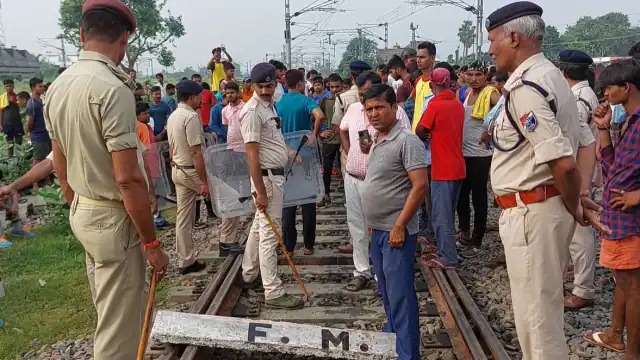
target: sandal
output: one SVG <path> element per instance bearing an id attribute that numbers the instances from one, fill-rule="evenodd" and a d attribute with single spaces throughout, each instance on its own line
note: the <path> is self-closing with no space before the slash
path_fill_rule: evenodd
<path id="1" fill-rule="evenodd" d="M 314 253 L 314 249 L 304 248 L 303 250 L 303 254 L 309 256 L 309 255 L 313 255 Z"/>
<path id="2" fill-rule="evenodd" d="M 425 262 L 426 265 L 432 268 L 433 268 L 444 270 L 453 269 L 457 268 L 455 266 L 445 265 L 441 260 L 437 258 L 433 258 Z"/>
<path id="3" fill-rule="evenodd" d="M 625 344 L 621 343 L 615 344 L 608 344 L 602 339 L 602 335 L 606 335 L 606 332 L 593 332 L 583 336 L 583 339 L 587 342 L 593 345 L 599 346 L 612 351 L 619 353 L 625 352 L 626 348 Z"/>
<path id="4" fill-rule="evenodd" d="M 422 248 L 422 253 L 425 254 L 434 254 L 438 252 L 438 249 L 436 245 L 432 244 L 428 243 L 430 244 L 423 245 Z"/>
<path id="5" fill-rule="evenodd" d="M 420 258 L 421 258 L 422 261 L 426 263 L 428 261 L 434 259 L 438 259 L 438 254 L 436 253 L 424 253 L 426 254 L 422 254 Z"/>
<path id="6" fill-rule="evenodd" d="M 350 283 L 346 285 L 345 289 L 348 291 L 352 292 L 356 292 L 360 291 L 366 287 L 369 281 L 368 279 L 367 279 L 363 276 L 356 276 Z"/>
<path id="7" fill-rule="evenodd" d="M 353 252 L 353 246 L 350 244 L 346 244 L 348 245 L 341 245 L 337 247 L 337 251 L 338 253 L 347 254 L 352 254 Z"/>

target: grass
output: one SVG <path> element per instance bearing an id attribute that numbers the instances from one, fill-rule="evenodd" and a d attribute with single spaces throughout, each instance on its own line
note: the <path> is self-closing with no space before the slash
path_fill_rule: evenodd
<path id="1" fill-rule="evenodd" d="M 95 316 L 86 274 L 85 258 L 82 246 L 71 236 L 60 234 L 55 227 L 45 226 L 33 230 L 37 237 L 29 240 L 15 240 L 12 248 L 0 250 L 0 273 L 5 285 L 6 297 L 0 299 L 0 317 L 4 322 L 4 328 L 0 330 L 0 359 L 10 359 L 33 349 L 32 341 L 38 339 L 40 344 L 49 344 L 65 338 L 79 338 L 91 333 L 95 323 Z"/>
<path id="2" fill-rule="evenodd" d="M 66 235 L 54 226 L 43 226 L 32 230 L 38 237 L 28 240 L 14 239 L 14 247 L 7 249 L 0 249 L 0 276 L 3 280 L 7 296 L 0 299 L 0 319 L 4 321 L 4 328 L 0 329 L 0 359 L 12 359 L 31 350 L 38 350 L 43 344 L 51 344 L 64 339 L 76 339 L 91 335 L 95 327 L 96 313 L 92 303 L 86 272 L 84 251 L 80 243 L 72 236 Z M 172 281 L 163 281 L 158 287 L 156 297 L 158 304 L 165 303 Z M 34 346 L 34 339 L 38 339 L 38 343 Z M 44 281 L 45 285 L 41 286 L 40 280 Z"/>

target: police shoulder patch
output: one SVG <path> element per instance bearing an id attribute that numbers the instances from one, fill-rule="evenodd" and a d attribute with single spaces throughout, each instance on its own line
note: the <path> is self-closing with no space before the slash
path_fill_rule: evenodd
<path id="1" fill-rule="evenodd" d="M 529 132 L 530 132 L 534 131 L 537 126 L 537 118 L 533 111 L 529 111 L 520 117 L 520 122 L 525 130 Z"/>

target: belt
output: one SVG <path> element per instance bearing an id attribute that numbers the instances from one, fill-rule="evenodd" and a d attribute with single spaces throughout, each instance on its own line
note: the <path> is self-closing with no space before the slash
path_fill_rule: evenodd
<path id="1" fill-rule="evenodd" d="M 124 208 L 124 202 L 113 200 L 109 200 L 105 199 L 99 200 L 91 199 L 81 195 L 78 195 L 77 203 L 80 204 L 90 205 L 102 207 L 113 208 Z"/>
<path id="2" fill-rule="evenodd" d="M 262 176 L 269 176 L 269 173 L 270 171 L 273 176 L 283 176 L 285 175 L 285 171 L 284 168 L 275 168 L 271 169 L 262 169 Z"/>
<path id="3" fill-rule="evenodd" d="M 191 165 L 192 166 L 183 166 L 179 165 L 172 161 L 171 164 L 174 167 L 180 170 L 191 169 L 195 169 L 195 166 Z"/>
<path id="4" fill-rule="evenodd" d="M 357 176 L 347 172 L 350 176 L 358 180 L 363 181 L 365 180 L 365 177 L 363 176 Z"/>
<path id="5" fill-rule="evenodd" d="M 561 195 L 560 193 L 554 185 L 543 185 L 528 191 L 524 191 L 505 195 L 497 196 L 496 201 L 502 210 L 517 207 L 517 197 L 519 197 L 524 205 L 541 202 L 554 197 Z"/>

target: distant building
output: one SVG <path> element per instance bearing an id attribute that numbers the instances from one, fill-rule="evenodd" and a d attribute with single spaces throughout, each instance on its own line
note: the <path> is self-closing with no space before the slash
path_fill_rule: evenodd
<path id="1" fill-rule="evenodd" d="M 44 57 L 46 62 L 56 66 L 63 67 L 68 67 L 77 62 L 78 60 L 78 54 L 72 55 L 66 54 L 66 61 L 63 61 L 61 53 L 45 53 Z"/>
<path id="2" fill-rule="evenodd" d="M 15 47 L 0 47 L 0 76 L 15 76 L 19 75 L 25 78 L 34 77 L 40 68 L 40 64 L 37 58 L 26 50 L 20 50 Z"/>
<path id="3" fill-rule="evenodd" d="M 404 47 L 401 47 L 397 44 L 392 47 L 393 48 L 381 49 L 377 49 L 377 59 L 379 63 L 381 63 L 385 64 L 395 55 L 401 56 L 404 49 L 407 48 L 411 47 L 410 44 Z"/>

